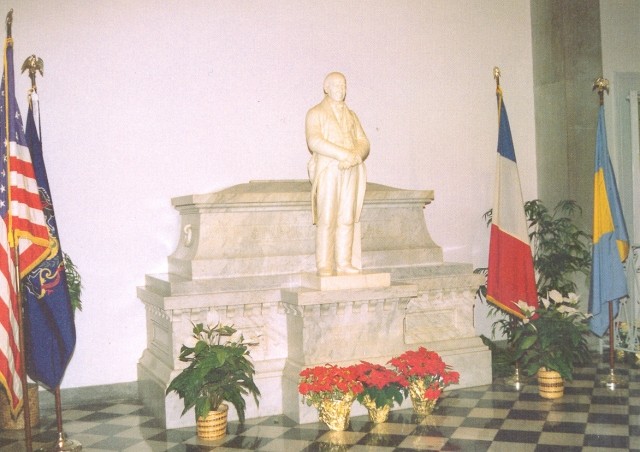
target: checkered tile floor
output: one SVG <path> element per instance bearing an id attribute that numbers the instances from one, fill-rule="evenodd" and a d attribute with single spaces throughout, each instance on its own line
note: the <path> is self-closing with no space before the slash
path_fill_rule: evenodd
<path id="1" fill-rule="evenodd" d="M 320 423 L 299 425 L 284 416 L 277 416 L 247 420 L 245 425 L 230 421 L 227 437 L 219 441 L 207 443 L 197 440 L 194 427 L 166 430 L 135 400 L 107 400 L 98 404 L 69 407 L 63 410 L 64 429 L 69 438 L 81 442 L 83 451 L 227 451 L 250 450 L 282 452 L 345 451 L 391 451 L 395 452 L 419 450 L 476 451 L 565 451 L 640 450 L 640 370 L 636 365 L 616 364 L 616 375 L 629 378 L 629 387 L 610 390 L 597 383 L 609 373 L 609 365 L 602 363 L 577 370 L 574 381 L 566 385 L 564 397 L 553 401 L 540 398 L 533 381 L 518 392 L 513 387 L 498 383 L 486 386 L 446 392 L 433 415 L 423 419 L 417 418 L 411 410 L 393 411 L 387 423 L 376 425 L 369 422 L 366 416 L 353 416 L 347 432 L 332 432 Z M 54 444 L 57 435 L 54 412 L 42 412 L 40 426 L 33 431 L 33 449 Z M 24 451 L 23 431 L 0 431 L 0 451 Z"/>

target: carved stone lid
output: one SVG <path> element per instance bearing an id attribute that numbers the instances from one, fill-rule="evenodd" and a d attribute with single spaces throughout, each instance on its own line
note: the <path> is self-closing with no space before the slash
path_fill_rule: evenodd
<path id="1" fill-rule="evenodd" d="M 241 206 L 245 207 L 255 205 L 260 205 L 264 207 L 275 204 L 280 205 L 308 205 L 310 201 L 310 193 L 311 185 L 308 180 L 256 180 L 226 188 L 212 193 L 190 195 L 177 197 L 172 199 L 172 204 L 179 210 L 183 207 L 192 207 L 207 208 Z M 413 190 L 401 189 L 374 183 L 368 183 L 365 198 L 365 203 L 374 203 L 387 201 L 428 204 L 434 199 L 433 190 Z"/>

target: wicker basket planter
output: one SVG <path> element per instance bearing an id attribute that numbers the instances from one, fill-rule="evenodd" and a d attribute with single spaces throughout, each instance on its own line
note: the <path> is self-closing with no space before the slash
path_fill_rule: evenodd
<path id="1" fill-rule="evenodd" d="M 228 411 L 228 407 L 225 403 L 219 406 L 219 410 L 214 411 L 210 411 L 206 417 L 197 419 L 197 435 L 200 439 L 207 440 L 215 440 L 223 438 L 226 434 Z"/>
<path id="2" fill-rule="evenodd" d="M 564 393 L 564 380 L 558 372 L 541 368 L 538 372 L 539 393 L 541 397 L 549 399 L 555 399 L 563 397 Z"/>
<path id="3" fill-rule="evenodd" d="M 19 412 L 17 419 L 12 417 L 8 399 L 4 391 L 0 390 L 1 393 L 0 398 L 0 429 L 5 430 L 21 430 L 25 428 L 23 409 Z M 38 385 L 34 383 L 28 383 L 28 390 L 30 422 L 31 427 L 36 427 L 39 423 L 39 389 Z"/>

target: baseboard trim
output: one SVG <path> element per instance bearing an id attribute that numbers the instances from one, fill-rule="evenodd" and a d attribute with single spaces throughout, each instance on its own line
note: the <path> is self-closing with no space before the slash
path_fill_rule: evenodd
<path id="1" fill-rule="evenodd" d="M 61 405 L 64 408 L 109 400 L 113 401 L 118 399 L 129 400 L 139 400 L 138 385 L 138 381 L 133 382 L 120 383 L 105 385 L 101 385 L 73 388 L 64 388 L 60 390 Z M 41 387 L 38 395 L 40 409 L 55 409 L 55 398 L 54 393 Z"/>

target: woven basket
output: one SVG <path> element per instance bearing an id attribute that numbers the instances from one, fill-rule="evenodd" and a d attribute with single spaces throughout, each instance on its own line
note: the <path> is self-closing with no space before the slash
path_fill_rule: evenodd
<path id="1" fill-rule="evenodd" d="M 564 381 L 561 375 L 557 372 L 552 370 L 540 369 L 538 372 L 539 393 L 541 397 L 549 399 L 555 399 L 563 397 L 564 391 Z"/>
<path id="2" fill-rule="evenodd" d="M 24 429 L 25 425 L 24 420 L 24 413 L 22 408 L 15 419 L 12 416 L 9 401 L 5 391 L 0 389 L 0 412 L 0 429 L 7 430 L 19 430 Z M 30 422 L 31 427 L 37 426 L 39 422 L 39 408 L 38 385 L 34 383 L 28 383 L 28 390 Z"/>
<path id="3" fill-rule="evenodd" d="M 221 404 L 218 411 L 210 411 L 206 417 L 197 419 L 197 435 L 200 439 L 207 440 L 214 440 L 222 438 L 226 435 L 228 408 L 227 404 Z"/>

